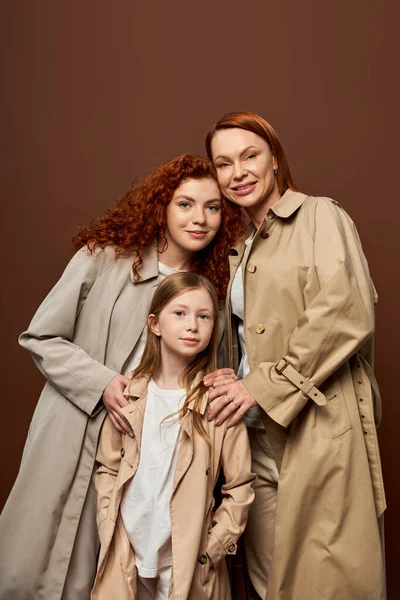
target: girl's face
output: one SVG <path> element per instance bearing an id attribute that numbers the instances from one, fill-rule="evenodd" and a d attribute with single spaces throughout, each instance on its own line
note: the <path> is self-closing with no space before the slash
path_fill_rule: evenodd
<path id="1" fill-rule="evenodd" d="M 280 196 L 274 172 L 277 167 L 277 163 L 264 139 L 252 132 L 238 128 L 218 130 L 212 141 L 211 145 L 213 160 L 217 173 L 218 181 L 224 196 L 249 212 L 262 209 L 270 199 L 273 194 Z"/>
<path id="2" fill-rule="evenodd" d="M 160 313 L 157 318 L 153 315 L 149 315 L 149 324 L 153 333 L 160 337 L 163 360 L 174 357 L 191 361 L 194 357 L 207 347 L 212 335 L 215 319 L 212 300 L 208 292 L 203 288 L 193 288 L 178 295 L 169 302 Z"/>
<path id="3" fill-rule="evenodd" d="M 198 180 L 190 179 L 184 181 L 176 190 L 166 210 L 167 225 L 165 235 L 168 242 L 168 252 L 178 255 L 186 256 L 199 251 L 206 247 L 213 239 L 217 233 L 221 223 L 221 194 L 217 182 L 210 177 Z"/>

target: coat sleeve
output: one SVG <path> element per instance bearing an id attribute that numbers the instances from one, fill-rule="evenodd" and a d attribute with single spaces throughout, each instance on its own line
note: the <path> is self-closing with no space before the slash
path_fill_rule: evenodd
<path id="1" fill-rule="evenodd" d="M 45 299 L 34 316 L 27 331 L 21 334 L 18 342 L 30 352 L 36 365 L 52 385 L 71 402 L 91 416 L 95 413 L 104 390 L 116 373 L 112 371 L 92 358 L 81 348 L 73 342 L 76 319 L 94 282 L 115 262 L 106 252 L 101 251 L 89 256 L 85 248 L 76 253 L 65 270 L 61 278 Z"/>
<path id="2" fill-rule="evenodd" d="M 95 474 L 95 486 L 97 493 L 97 524 L 99 532 L 107 513 L 111 497 L 116 484 L 116 481 L 120 466 L 121 458 L 122 435 L 113 425 L 109 416 L 107 415 L 100 434 L 99 443 L 96 456 L 96 460 L 98 464 L 98 468 Z"/>
<path id="3" fill-rule="evenodd" d="M 247 520 L 249 508 L 254 498 L 252 484 L 256 477 L 251 471 L 251 455 L 246 427 L 242 421 L 235 426 L 226 430 L 222 446 L 220 464 L 225 476 L 225 482 L 221 490 L 223 498 L 222 502 L 216 511 L 213 518 L 213 525 L 209 532 L 206 552 L 215 567 L 226 554 L 235 554 L 237 549 L 236 542 L 244 530 Z"/>
<path id="4" fill-rule="evenodd" d="M 318 405 L 326 405 L 326 399 L 318 387 L 361 347 L 374 333 L 374 308 L 375 292 L 357 232 L 351 219 L 338 204 L 328 199 L 318 198 L 313 209 L 314 266 L 319 285 L 319 292 L 305 309 L 289 340 L 286 354 L 277 363 L 263 362 L 243 379 L 243 383 L 264 411 L 280 425 L 287 427 L 310 399 Z"/>

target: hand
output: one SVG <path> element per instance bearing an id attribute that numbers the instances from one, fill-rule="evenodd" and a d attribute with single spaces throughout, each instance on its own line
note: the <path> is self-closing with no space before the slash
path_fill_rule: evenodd
<path id="1" fill-rule="evenodd" d="M 218 400 L 209 412 L 208 421 L 215 419 L 215 424 L 219 425 L 228 419 L 227 427 L 231 427 L 238 423 L 239 421 L 249 409 L 257 405 L 257 403 L 254 398 L 246 388 L 241 380 L 232 381 L 232 377 L 226 384 L 226 378 L 224 383 L 217 383 L 215 378 L 214 389 L 210 389 L 209 396 L 209 403 L 217 397 Z"/>
<path id="2" fill-rule="evenodd" d="M 119 432 L 128 434 L 133 438 L 133 432 L 131 427 L 125 417 L 120 411 L 120 408 L 126 406 L 129 402 L 123 394 L 123 392 L 130 379 L 122 375 L 115 375 L 103 392 L 103 402 L 109 414 L 111 420 L 113 424 Z"/>
<path id="3" fill-rule="evenodd" d="M 223 369 L 218 369 L 213 372 L 206 375 L 203 379 L 204 384 L 208 387 L 212 388 L 216 385 L 220 385 L 222 383 L 231 383 L 232 380 L 239 380 L 233 369 L 229 368 L 221 368 Z"/>

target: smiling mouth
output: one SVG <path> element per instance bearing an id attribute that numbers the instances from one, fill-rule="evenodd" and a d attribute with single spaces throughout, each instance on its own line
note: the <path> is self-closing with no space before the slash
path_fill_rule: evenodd
<path id="1" fill-rule="evenodd" d="M 206 230 L 186 230 L 187 233 L 195 237 L 203 237 L 209 232 Z"/>
<path id="2" fill-rule="evenodd" d="M 256 182 L 252 182 L 250 183 L 244 184 L 231 188 L 235 191 L 243 191 L 247 190 L 256 184 Z"/>

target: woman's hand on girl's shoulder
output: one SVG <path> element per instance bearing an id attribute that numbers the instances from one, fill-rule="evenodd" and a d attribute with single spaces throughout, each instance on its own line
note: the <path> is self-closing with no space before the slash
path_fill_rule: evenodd
<path id="1" fill-rule="evenodd" d="M 109 414 L 111 420 L 116 429 L 122 433 L 125 433 L 132 437 L 133 433 L 130 425 L 124 416 L 121 412 L 121 408 L 127 405 L 129 402 L 123 394 L 125 388 L 131 380 L 127 377 L 119 374 L 113 377 L 103 392 L 103 402 Z"/>
<path id="2" fill-rule="evenodd" d="M 203 379 L 204 384 L 212 389 L 216 385 L 220 385 L 224 383 L 229 383 L 233 380 L 239 380 L 233 369 L 229 368 L 222 368 L 216 370 L 211 373 L 207 374 Z"/>
<path id="3" fill-rule="evenodd" d="M 204 379 L 204 384 L 210 388 L 208 400 L 210 402 L 217 399 L 208 415 L 208 421 L 215 420 L 215 425 L 223 424 L 228 418 L 227 427 L 231 427 L 237 424 L 247 411 L 251 408 L 257 405 L 254 398 L 246 388 L 241 380 L 239 380 L 232 369 L 220 369 L 208 375 Z"/>

